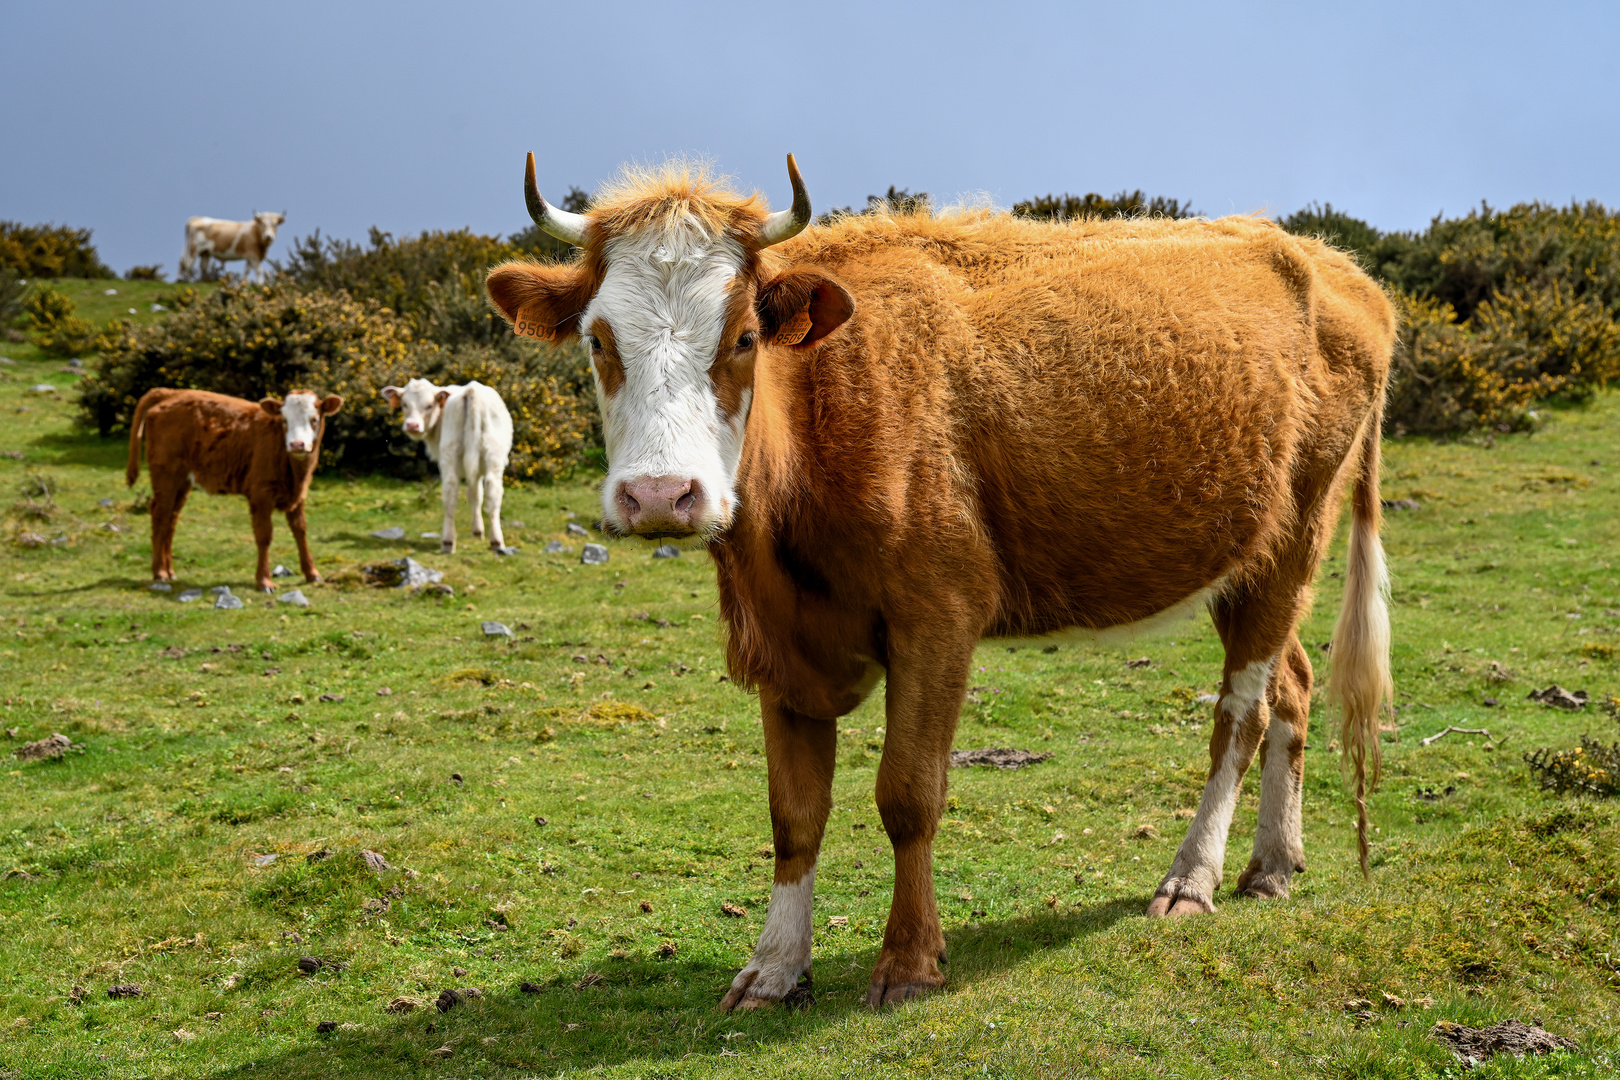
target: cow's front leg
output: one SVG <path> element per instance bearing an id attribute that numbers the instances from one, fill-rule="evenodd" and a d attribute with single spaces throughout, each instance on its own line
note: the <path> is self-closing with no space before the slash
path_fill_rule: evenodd
<path id="1" fill-rule="evenodd" d="M 441 476 L 441 493 L 443 509 L 443 522 L 441 528 L 440 548 L 442 554 L 454 553 L 456 546 L 456 535 L 455 516 L 458 497 L 458 479 L 454 471 L 442 471 Z"/>
<path id="2" fill-rule="evenodd" d="M 768 688 L 762 688 L 761 697 L 775 857 L 774 883 L 766 922 L 751 960 L 736 977 L 719 1006 L 724 1011 L 753 1008 L 783 999 L 811 969 L 812 901 L 815 867 L 831 803 L 831 788 L 836 752 L 836 721 L 809 717 L 785 707 Z"/>
<path id="3" fill-rule="evenodd" d="M 299 557 L 301 571 L 308 582 L 318 582 L 322 580 L 314 564 L 307 540 L 307 522 L 304 502 L 300 503 L 286 513 L 286 519 L 290 530 L 294 537 Z"/>
<path id="4" fill-rule="evenodd" d="M 936 902 L 932 863 L 932 845 L 945 804 L 950 753 L 975 641 L 971 635 L 906 641 L 898 631 L 892 632 L 886 696 L 886 732 L 876 789 L 876 802 L 895 857 L 895 885 L 883 943 L 865 1002 L 872 1007 L 905 1000 L 944 985 L 938 964 L 945 959 L 945 944 Z"/>
<path id="5" fill-rule="evenodd" d="M 250 501 L 250 512 L 253 531 L 257 549 L 256 586 L 263 592 L 274 592 L 270 571 L 269 550 L 273 535 L 273 505 L 268 502 Z"/>

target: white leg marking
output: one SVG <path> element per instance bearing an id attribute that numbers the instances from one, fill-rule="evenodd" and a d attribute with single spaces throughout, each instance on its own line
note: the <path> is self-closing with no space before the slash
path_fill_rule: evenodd
<path id="1" fill-rule="evenodd" d="M 1218 768 L 1207 780 L 1196 815 L 1170 869 L 1157 893 L 1195 900 L 1213 910 L 1213 898 L 1223 879 L 1226 843 L 1242 780 L 1237 758 L 1240 729 L 1246 717 L 1263 702 L 1272 662 L 1258 661 L 1231 675 L 1231 691 L 1222 697 L 1219 707 L 1235 720 Z"/>
<path id="2" fill-rule="evenodd" d="M 814 873 L 813 868 L 796 883 L 774 885 L 766 923 L 749 964 L 741 971 L 732 984 L 733 989 L 744 989 L 741 1007 L 780 1000 L 797 985 L 798 979 L 811 967 L 812 925 L 812 908 Z"/>
<path id="3" fill-rule="evenodd" d="M 1256 894 L 1286 896 L 1291 875 L 1304 864 L 1302 829 L 1302 790 L 1290 759 L 1289 747 L 1293 738 L 1293 728 L 1274 717 L 1267 734 L 1265 760 L 1262 772 L 1259 818 L 1252 858 L 1260 867 L 1244 884 L 1247 890 Z"/>

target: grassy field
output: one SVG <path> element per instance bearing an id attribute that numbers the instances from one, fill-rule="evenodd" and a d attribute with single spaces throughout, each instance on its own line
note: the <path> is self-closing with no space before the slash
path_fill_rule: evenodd
<path id="1" fill-rule="evenodd" d="M 582 566 L 567 522 L 595 517 L 587 485 L 510 489 L 506 532 L 520 556 L 438 555 L 433 540 L 377 541 L 370 532 L 400 524 L 411 539 L 438 527 L 437 488 L 379 478 L 320 477 L 310 497 L 311 541 L 327 581 L 303 611 L 252 593 L 253 545 L 244 501 L 195 495 L 179 525 L 176 592 L 149 592 L 147 526 L 120 477 L 126 447 L 73 429 L 69 372 L 22 346 L 0 346 L 0 476 L 10 510 L 0 551 L 0 725 L 8 748 L 61 731 L 79 745 L 61 761 L 7 764 L 0 804 L 0 1068 L 3 1077 L 778 1076 L 1435 1077 L 1462 1071 L 1427 1034 L 1437 1021 L 1538 1020 L 1581 1050 L 1475 1070 L 1483 1077 L 1611 1075 L 1620 1064 L 1620 807 L 1541 794 L 1520 758 L 1527 749 L 1615 733 L 1601 713 L 1562 713 L 1525 700 L 1551 681 L 1598 696 L 1619 692 L 1620 396 L 1552 413 L 1540 434 L 1441 444 L 1408 439 L 1387 446 L 1385 495 L 1422 504 L 1389 516 L 1399 712 L 1387 742 L 1370 884 L 1361 880 L 1325 706 L 1313 718 L 1306 796 L 1308 870 L 1287 902 L 1218 898 L 1214 917 L 1150 923 L 1140 915 L 1174 851 L 1202 785 L 1210 717 L 1194 696 L 1216 689 L 1221 651 L 1205 621 L 1122 649 L 982 650 L 956 745 L 1050 750 L 1050 761 L 1018 772 L 958 770 L 938 847 L 938 887 L 951 953 L 944 992 L 880 1014 L 859 1005 L 880 940 L 893 867 L 870 793 L 883 740 L 880 696 L 842 722 L 835 807 L 818 875 L 815 1006 L 725 1017 L 714 1006 L 758 935 L 770 886 L 764 762 L 755 701 L 725 681 L 712 571 L 701 555 L 654 561 L 642 545 L 614 545 L 606 566 Z M 454 597 L 364 587 L 359 567 L 411 553 L 444 572 Z M 74 287 L 92 319 L 147 302 L 146 285 L 112 281 Z M 1340 599 L 1336 556 L 1305 638 L 1318 662 Z M 1248 859 L 1258 793 L 1251 779 L 1228 848 L 1228 886 Z M 179 589 L 223 584 L 249 600 L 239 612 L 177 602 Z M 457 986 L 483 991 L 441 1015 L 430 1003 Z M 1453 724 L 1490 730 L 1421 747 L 1418 740 Z M 290 537 L 279 521 L 273 560 L 296 566 Z M 481 621 L 503 621 L 516 638 L 485 639 Z M 24 530 L 48 539 L 35 549 L 12 542 Z M 108 987 L 133 984 L 142 995 L 112 1000 Z"/>

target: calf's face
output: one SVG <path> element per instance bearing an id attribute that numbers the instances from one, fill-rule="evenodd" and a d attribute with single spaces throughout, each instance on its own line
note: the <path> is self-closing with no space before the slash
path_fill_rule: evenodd
<path id="1" fill-rule="evenodd" d="M 403 387 L 387 386 L 380 391 L 392 407 L 402 412 L 401 430 L 412 440 L 420 441 L 430 432 L 436 429 L 442 417 L 444 404 L 450 395 L 450 389 L 439 387 L 424 379 L 413 378 Z"/>
<path id="2" fill-rule="evenodd" d="M 290 456 L 299 460 L 306 459 L 318 446 L 326 417 L 336 413 L 341 407 L 344 399 L 334 394 L 318 399 L 314 393 L 306 391 L 293 391 L 283 400 L 268 398 L 259 401 L 261 409 L 271 415 L 281 417 L 285 423 L 285 449 Z"/>

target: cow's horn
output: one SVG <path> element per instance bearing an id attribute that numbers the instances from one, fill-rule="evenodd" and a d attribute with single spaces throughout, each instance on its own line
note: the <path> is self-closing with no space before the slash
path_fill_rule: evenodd
<path id="1" fill-rule="evenodd" d="M 584 215 L 572 213 L 549 205 L 539 193 L 536 180 L 534 156 L 530 151 L 527 156 L 525 184 L 525 196 L 528 210 L 535 223 L 546 233 L 560 240 L 583 247 L 586 228 L 586 219 Z"/>
<path id="2" fill-rule="evenodd" d="M 812 215 L 810 199 L 792 153 L 787 155 L 787 166 L 793 191 L 793 203 L 790 209 L 773 213 L 767 217 L 759 232 L 759 246 L 763 248 L 780 243 L 798 234 L 810 223 Z"/>

